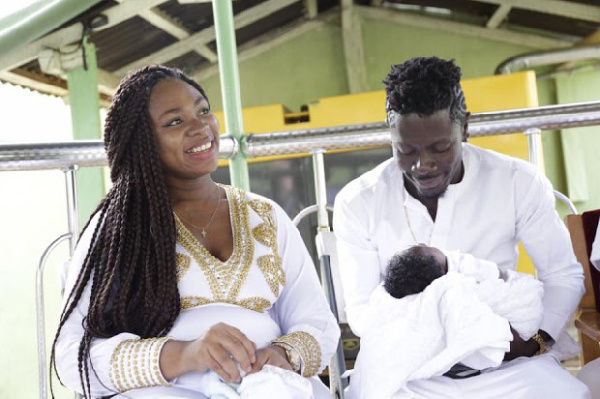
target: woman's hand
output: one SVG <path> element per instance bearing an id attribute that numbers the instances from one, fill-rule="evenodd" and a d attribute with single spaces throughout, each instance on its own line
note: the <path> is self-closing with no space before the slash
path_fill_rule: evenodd
<path id="1" fill-rule="evenodd" d="M 168 341 L 163 348 L 160 359 L 160 366 L 164 376 L 168 380 L 175 378 L 187 372 L 203 372 L 209 370 L 213 371 L 226 381 L 231 382 L 239 382 L 241 378 L 240 372 L 237 366 L 236 361 L 244 371 L 251 372 L 253 364 L 258 361 L 258 352 L 255 356 L 256 345 L 251 341 L 238 329 L 223 323 L 214 325 L 201 337 L 193 341 Z"/>
<path id="2" fill-rule="evenodd" d="M 510 344 L 510 351 L 506 352 L 503 360 L 508 361 L 523 356 L 528 357 L 532 357 L 539 349 L 539 345 L 535 340 L 531 339 L 524 341 L 516 331 L 511 326 L 511 332 L 513 335 L 513 339 Z"/>
<path id="3" fill-rule="evenodd" d="M 288 370 L 293 371 L 292 367 L 288 361 L 286 355 L 285 351 L 282 347 L 271 345 L 257 351 L 256 354 L 256 361 L 253 363 L 252 368 L 250 373 L 254 373 L 260 371 L 266 364 L 279 367 Z"/>

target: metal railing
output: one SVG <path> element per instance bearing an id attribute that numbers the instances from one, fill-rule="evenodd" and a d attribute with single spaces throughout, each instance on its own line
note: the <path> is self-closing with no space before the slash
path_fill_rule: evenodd
<path id="1" fill-rule="evenodd" d="M 230 136 L 221 136 L 219 156 L 223 158 L 231 158 L 240 153 L 249 159 L 262 156 L 309 153 L 320 149 L 326 151 L 331 150 L 390 145 L 389 131 L 385 123 L 376 123 L 259 134 L 247 134 L 240 143 Z M 524 132 L 529 129 L 550 130 L 597 125 L 600 125 L 600 102 L 581 103 L 473 114 L 470 119 L 468 132 L 471 137 L 476 137 Z M 27 144 L 0 144 L 0 171 L 17 171 L 67 168 L 76 165 L 80 167 L 105 166 L 107 162 L 102 140 Z"/>

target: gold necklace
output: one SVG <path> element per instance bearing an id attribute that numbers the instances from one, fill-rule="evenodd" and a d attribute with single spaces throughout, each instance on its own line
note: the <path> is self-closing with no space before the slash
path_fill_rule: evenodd
<path id="1" fill-rule="evenodd" d="M 195 225 L 189 221 L 185 219 L 180 215 L 178 215 L 175 213 L 178 218 L 195 228 L 200 230 L 201 235 L 206 238 L 206 230 L 209 226 L 213 220 L 219 207 L 221 198 L 221 192 L 219 188 L 219 193 L 218 193 L 216 205 L 208 222 L 204 227 L 200 227 Z"/>

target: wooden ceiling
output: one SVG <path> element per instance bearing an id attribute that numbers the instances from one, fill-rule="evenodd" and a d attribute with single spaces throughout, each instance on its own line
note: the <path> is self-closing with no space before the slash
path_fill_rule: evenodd
<path id="1" fill-rule="evenodd" d="M 593 0 L 389 0 L 233 0 L 234 19 L 240 60 L 258 56 L 270 48 L 320 25 L 338 19 L 344 24 L 344 12 L 349 11 L 360 17 L 386 21 L 399 24 L 443 30 L 513 43 L 525 44 L 534 50 L 545 50 L 565 48 L 582 43 L 597 41 L 600 18 L 600 1 Z M 65 51 L 71 45 L 80 41 L 84 30 L 95 22 L 105 18 L 105 24 L 91 29 L 91 38 L 97 49 L 100 91 L 103 96 L 109 97 L 127 71 L 151 63 L 164 63 L 180 67 L 199 80 L 217 74 L 217 53 L 211 1 L 207 0 L 105 0 L 48 34 L 18 49 L 0 57 L 0 80 L 28 87 L 41 92 L 61 96 L 67 95 L 65 74 L 49 72 L 39 66 L 45 50 Z M 342 29 L 344 36 L 351 30 Z M 352 62 L 352 57 L 346 56 L 347 62 Z"/>

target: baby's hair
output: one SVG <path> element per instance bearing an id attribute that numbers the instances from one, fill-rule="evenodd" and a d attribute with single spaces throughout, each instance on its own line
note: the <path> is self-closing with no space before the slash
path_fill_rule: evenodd
<path id="1" fill-rule="evenodd" d="M 408 250 L 396 254 L 389 260 L 383 286 L 389 294 L 395 298 L 399 299 L 406 296 L 422 292 L 430 283 L 444 274 L 442 269 L 433 256 L 424 255 L 415 250 Z"/>

